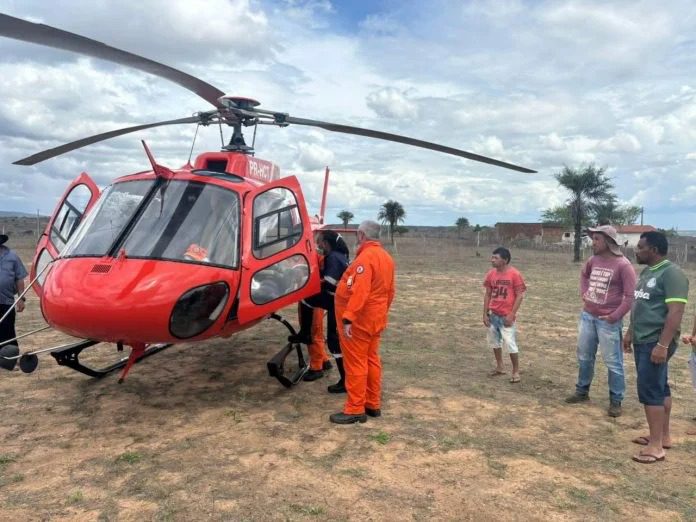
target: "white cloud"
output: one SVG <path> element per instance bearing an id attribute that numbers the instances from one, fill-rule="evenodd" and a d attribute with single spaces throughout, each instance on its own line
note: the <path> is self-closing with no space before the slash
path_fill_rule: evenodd
<path id="1" fill-rule="evenodd" d="M 387 118 L 408 119 L 414 119 L 418 118 L 418 106 L 408 98 L 406 94 L 394 88 L 386 87 L 370 93 L 366 99 L 367 105 L 379 115 Z"/>
<path id="2" fill-rule="evenodd" d="M 51 24 L 180 68 L 227 92 L 258 98 L 263 107 L 298 116 L 392 132 L 468 150 L 538 169 L 541 174 L 527 176 L 417 148 L 303 127 L 257 129 L 256 153 L 279 164 L 282 172 L 296 171 L 310 202 L 319 202 L 325 164 L 333 170 L 328 209 L 354 211 L 357 219 L 371 217 L 388 197 L 404 203 L 410 223 L 449 224 L 462 215 L 482 224 L 500 220 L 536 220 L 541 209 L 566 198 L 551 175 L 563 166 L 590 162 L 609 167 L 620 199 L 646 206 L 646 217 L 665 227 L 692 220 L 696 209 L 695 199 L 682 196 L 693 188 L 696 133 L 696 45 L 692 43 L 696 20 L 683 14 L 691 9 L 690 2 L 646 0 L 616 4 L 590 0 L 550 2 L 480 0 L 463 3 L 435 0 L 426 10 L 420 2 L 353 4 L 350 9 L 327 0 L 260 3 L 243 0 L 169 1 L 102 3 L 68 0 L 50 12 L 41 1 L 29 0 L 7 6 L 7 13 Z M 101 61 L 0 38 L 0 161 L 4 166 L 0 189 L 14 210 L 48 212 L 70 178 L 85 169 L 104 185 L 116 176 L 148 168 L 139 140 L 146 139 L 160 162 L 177 168 L 188 159 L 194 127 L 162 128 L 130 135 L 79 150 L 28 169 L 9 165 L 12 161 L 71 140 L 123 126 L 182 117 L 210 107 L 201 99 L 171 82 Z M 194 153 L 220 147 L 219 129 L 200 130 Z"/>

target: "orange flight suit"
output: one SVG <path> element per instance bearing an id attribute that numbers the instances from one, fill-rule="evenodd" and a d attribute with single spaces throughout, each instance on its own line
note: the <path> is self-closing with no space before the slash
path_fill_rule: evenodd
<path id="1" fill-rule="evenodd" d="M 315 308 L 313 311 L 313 318 L 311 336 L 312 341 L 308 348 L 310 359 L 310 369 L 315 371 L 322 370 L 324 362 L 330 360 L 330 357 L 326 354 L 324 331 L 323 325 L 324 321 L 324 310 L 320 308 Z"/>
<path id="2" fill-rule="evenodd" d="M 379 409 L 381 402 L 381 362 L 378 352 L 381 333 L 386 328 L 388 312 L 395 294 L 395 272 L 394 261 L 378 241 L 368 240 L 359 246 L 356 257 L 346 270 L 337 287 L 335 298 L 335 305 L 340 343 L 345 365 L 347 398 L 342 413 L 349 415 L 365 414 L 365 408 Z M 344 336 L 343 319 L 350 321 L 352 325 L 351 339 Z"/>

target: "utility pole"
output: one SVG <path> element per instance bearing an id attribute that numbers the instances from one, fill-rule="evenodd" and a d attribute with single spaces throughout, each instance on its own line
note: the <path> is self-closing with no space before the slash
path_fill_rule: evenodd
<path id="1" fill-rule="evenodd" d="M 35 233 L 36 239 L 37 243 L 38 242 L 40 231 L 40 218 L 39 209 L 37 209 L 36 229 L 36 235 Z"/>
<path id="2" fill-rule="evenodd" d="M 640 221 L 641 227 L 644 223 L 643 222 L 644 209 L 645 208 L 641 206 L 641 217 Z"/>

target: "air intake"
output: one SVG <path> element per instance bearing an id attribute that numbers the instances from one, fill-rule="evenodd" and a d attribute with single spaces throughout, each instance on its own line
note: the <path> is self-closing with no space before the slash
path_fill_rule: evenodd
<path id="1" fill-rule="evenodd" d="M 107 264 L 95 264 L 92 268 L 90 273 L 105 274 L 109 272 L 111 268 L 111 265 Z"/>

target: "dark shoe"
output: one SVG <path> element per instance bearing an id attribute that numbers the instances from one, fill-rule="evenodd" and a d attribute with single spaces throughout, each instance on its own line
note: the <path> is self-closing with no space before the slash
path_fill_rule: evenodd
<path id="1" fill-rule="evenodd" d="M 331 370 L 333 367 L 332 362 L 328 360 L 323 362 L 322 369 L 325 371 Z"/>
<path id="2" fill-rule="evenodd" d="M 311 336 L 304 333 L 300 331 L 298 333 L 288 336 L 288 342 L 295 344 L 304 344 L 308 345 L 312 343 Z"/>
<path id="3" fill-rule="evenodd" d="M 327 387 L 328 392 L 331 393 L 337 394 L 342 393 L 346 393 L 346 390 L 345 385 L 343 381 L 340 381 L 336 383 Z"/>
<path id="4" fill-rule="evenodd" d="M 572 404 L 584 402 L 589 400 L 589 395 L 585 395 L 576 393 L 567 397 L 565 400 L 566 403 Z"/>
<path id="5" fill-rule="evenodd" d="M 364 423 L 368 420 L 366 414 L 358 414 L 354 415 L 341 413 L 335 413 L 330 415 L 330 422 L 338 424 L 352 424 L 357 422 Z"/>
<path id="6" fill-rule="evenodd" d="M 617 417 L 621 416 L 622 412 L 621 402 L 611 401 L 608 410 L 608 416 L 613 417 Z"/>
<path id="7" fill-rule="evenodd" d="M 380 417 L 381 415 L 381 409 L 375 409 L 367 408 L 366 406 L 365 411 L 366 415 L 372 417 Z"/>
<path id="8" fill-rule="evenodd" d="M 304 374 L 303 379 L 303 381 L 311 382 L 321 378 L 324 376 L 323 370 L 314 370 L 310 369 Z"/>

